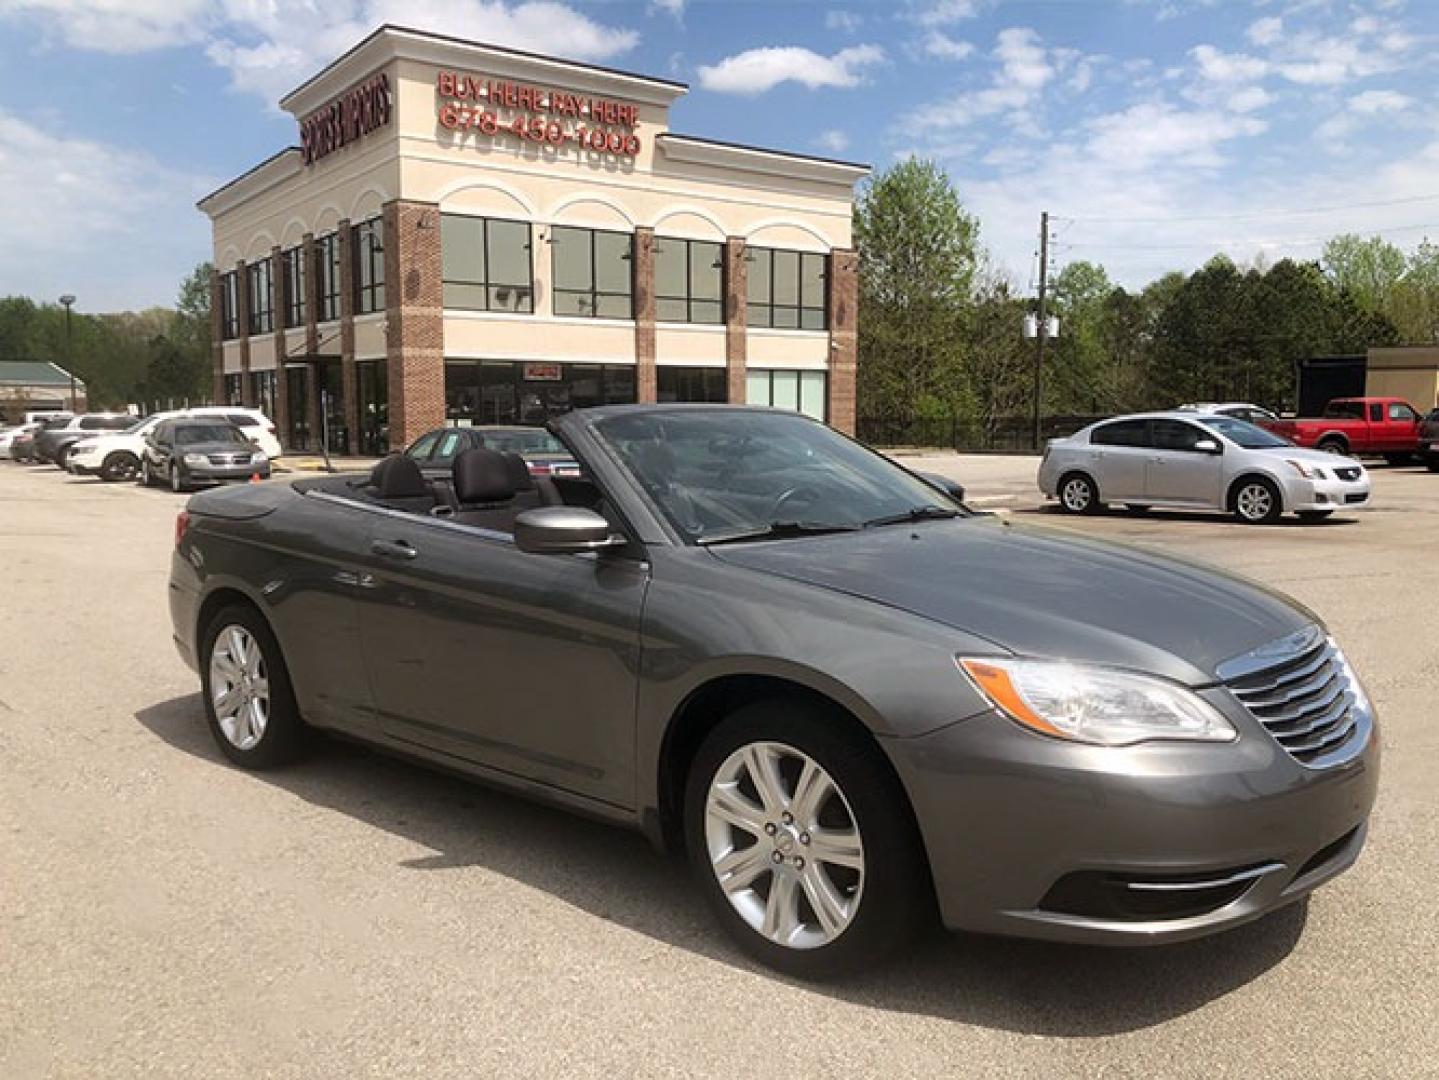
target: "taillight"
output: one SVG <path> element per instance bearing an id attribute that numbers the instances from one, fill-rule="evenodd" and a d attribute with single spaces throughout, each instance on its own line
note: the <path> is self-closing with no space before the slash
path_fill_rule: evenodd
<path id="1" fill-rule="evenodd" d="M 190 516 L 188 511 L 182 510 L 177 515 L 175 523 L 174 538 L 175 547 L 179 547 L 188 529 L 190 521 Z"/>
<path id="2" fill-rule="evenodd" d="M 531 476 L 550 476 L 552 469 L 548 463 L 536 462 L 530 462 L 528 466 Z"/>

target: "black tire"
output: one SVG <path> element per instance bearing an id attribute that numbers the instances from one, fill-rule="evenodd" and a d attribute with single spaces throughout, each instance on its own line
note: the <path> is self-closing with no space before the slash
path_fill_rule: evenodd
<path id="1" fill-rule="evenodd" d="M 199 653 L 204 705 L 208 727 L 220 750 L 230 761 L 248 769 L 265 769 L 293 761 L 304 752 L 309 731 L 300 716 L 285 662 L 278 644 L 265 620 L 253 607 L 238 604 L 224 607 L 212 617 L 202 634 Z M 251 746 L 242 747 L 228 737 L 217 714 L 215 691 L 212 680 L 212 658 L 222 634 L 227 634 L 231 627 L 241 627 L 259 647 L 261 668 L 269 688 L 268 714 L 261 737 Z"/>
<path id="2" fill-rule="evenodd" d="M 148 457 L 142 457 L 141 462 L 141 472 L 138 480 L 141 486 L 148 488 L 154 486 L 154 474 L 149 461 Z"/>
<path id="3" fill-rule="evenodd" d="M 58 449 L 54 458 L 54 463 L 61 471 L 67 471 L 68 465 L 68 459 L 71 447 L 67 445 Z"/>
<path id="4" fill-rule="evenodd" d="M 1240 522 L 1247 524 L 1273 524 L 1281 518 L 1284 512 L 1281 494 L 1273 482 L 1264 477 L 1250 476 L 1238 480 L 1232 489 L 1230 502 L 1232 510 Z M 1262 491 L 1267 498 L 1261 499 L 1257 493 Z"/>
<path id="5" fill-rule="evenodd" d="M 1098 513 L 1103 509 L 1097 485 L 1090 476 L 1082 472 L 1072 472 L 1061 477 L 1057 487 L 1057 494 L 1060 507 L 1065 513 L 1090 515 Z"/>
<path id="6" fill-rule="evenodd" d="M 116 451 L 107 456 L 100 469 L 100 477 L 107 482 L 131 481 L 135 479 L 140 469 L 140 462 L 133 454 L 123 451 Z"/>
<path id="7" fill-rule="evenodd" d="M 1425 461 L 1427 469 L 1432 472 L 1439 472 L 1439 455 L 1429 455 Z"/>
<path id="8" fill-rule="evenodd" d="M 184 493 L 187 489 L 188 485 L 186 484 L 180 464 L 172 460 L 170 467 L 169 481 L 170 487 L 172 492 L 177 494 Z"/>
<path id="9" fill-rule="evenodd" d="M 1333 509 L 1324 510 L 1298 511 L 1297 516 L 1302 520 L 1308 522 L 1320 521 L 1329 518 L 1334 513 Z"/>
<path id="10" fill-rule="evenodd" d="M 1335 437 L 1321 439 L 1316 445 L 1316 449 L 1328 453 L 1345 456 L 1349 454 L 1349 447 L 1345 440 Z"/>
<path id="11" fill-rule="evenodd" d="M 717 918 L 742 949 L 762 963 L 791 976 L 818 979 L 866 969 L 893 955 L 920 929 L 933 923 L 935 910 L 927 863 L 906 795 L 879 750 L 846 731 L 831 713 L 801 700 L 776 699 L 757 702 L 740 708 L 712 730 L 699 748 L 687 778 L 684 808 L 685 842 L 692 868 Z M 863 851 L 882 854 L 866 858 L 858 889 L 858 906 L 847 925 L 830 941 L 807 949 L 771 941 L 744 919 L 727 897 L 712 865 L 706 830 L 707 799 L 713 779 L 732 754 L 751 743 L 780 743 L 809 757 L 827 773 L 843 796 L 824 805 L 842 809 L 858 831 Z M 772 889 L 777 870 L 761 870 L 755 883 L 767 878 Z"/>

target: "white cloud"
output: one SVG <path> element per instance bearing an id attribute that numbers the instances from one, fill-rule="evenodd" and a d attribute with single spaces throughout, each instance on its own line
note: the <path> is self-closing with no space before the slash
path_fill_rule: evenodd
<path id="1" fill-rule="evenodd" d="M 969 41 L 957 40 L 940 30 L 932 29 L 925 38 L 921 47 L 926 55 L 945 60 L 957 60 L 968 58 L 976 49 Z"/>
<path id="2" fill-rule="evenodd" d="M 1279 39 L 1283 32 L 1283 19 L 1276 16 L 1271 16 L 1258 19 L 1249 26 L 1246 32 L 1246 36 L 1253 44 L 1261 46 L 1271 45 Z"/>
<path id="3" fill-rule="evenodd" d="M 926 27 L 935 27 L 948 25 L 975 17 L 976 9 L 973 0 L 934 0 L 912 11 L 910 16 L 912 20 Z"/>
<path id="4" fill-rule="evenodd" d="M 1374 90 L 1361 93 L 1350 99 L 1348 106 L 1353 112 L 1362 115 L 1374 115 L 1379 113 L 1403 111 L 1414 104 L 1413 99 L 1404 94 L 1393 91 Z"/>
<path id="5" fill-rule="evenodd" d="M 1191 49 L 1189 54 L 1195 62 L 1199 74 L 1202 78 L 1215 83 L 1242 83 L 1262 78 L 1270 72 L 1270 65 L 1265 60 L 1240 53 L 1226 53 L 1209 44 L 1201 44 Z"/>
<path id="6" fill-rule="evenodd" d="M 653 12 L 657 11 L 666 13 L 678 19 L 683 15 L 687 0 L 650 0 L 649 10 Z"/>
<path id="7" fill-rule="evenodd" d="M 1218 111 L 1180 109 L 1164 103 L 1141 103 L 1090 121 L 1086 126 L 1092 133 L 1087 143 L 1088 152 L 1111 166 L 1131 171 L 1147 169 L 1157 164 L 1190 168 L 1219 166 L 1224 161 L 1220 148 L 1229 140 L 1262 134 L 1268 127 L 1262 120 L 1230 116 Z"/>
<path id="8" fill-rule="evenodd" d="M 208 252 L 209 226 L 193 208 L 194 200 L 217 185 L 212 179 L 172 170 L 142 154 L 68 133 L 53 123 L 45 126 L 0 108 L 0 190 L 25 196 L 0 200 L 0 250 L 7 252 L 0 264 L 0 294 L 54 296 L 69 290 L 80 294 L 80 307 L 91 312 L 171 302 L 181 279 Z"/>
<path id="9" fill-rule="evenodd" d="M 113 53 L 131 53 L 194 42 L 201 37 L 206 26 L 216 14 L 211 0 L 0 0 L 0 16 L 19 16 L 34 20 L 48 33 L 77 48 Z"/>
<path id="10" fill-rule="evenodd" d="M 964 126 L 982 118 L 1008 112 L 1028 128 L 1034 129 L 1034 117 L 1025 114 L 1039 101 L 1044 88 L 1056 75 L 1058 61 L 1045 49 L 1037 32 L 1029 28 L 1007 28 L 999 33 L 991 56 L 1000 63 L 987 88 L 962 93 L 950 99 L 919 110 L 918 121 L 940 128 Z"/>
<path id="11" fill-rule="evenodd" d="M 1251 86 L 1237 91 L 1229 96 L 1225 101 L 1226 107 L 1233 112 L 1242 113 L 1252 112 L 1265 107 L 1275 100 L 1274 95 L 1259 86 Z"/>
<path id="12" fill-rule="evenodd" d="M 272 103 L 385 22 L 584 60 L 604 60 L 632 49 L 640 38 L 634 30 L 605 25 L 557 0 L 328 0 L 324 3 L 282 4 L 269 0 L 0 0 L 0 15 L 36 21 L 43 31 L 79 48 L 116 52 L 139 52 L 167 46 L 203 43 L 207 57 L 229 73 L 233 88 L 258 94 Z M 679 0 L 659 0 L 667 8 Z"/>
<path id="13" fill-rule="evenodd" d="M 861 28 L 865 21 L 863 16 L 846 10 L 840 10 L 830 9 L 825 16 L 825 27 L 829 30 L 854 34 Z"/>
<path id="14" fill-rule="evenodd" d="M 836 129 L 832 129 L 821 132 L 814 141 L 817 146 L 829 152 L 837 154 L 847 151 L 851 144 L 849 136 L 843 131 Z"/>
<path id="15" fill-rule="evenodd" d="M 794 81 L 813 89 L 823 87 L 847 88 L 860 85 L 864 69 L 883 62 L 885 58 L 884 50 L 874 45 L 860 45 L 843 49 L 827 57 L 803 47 L 767 47 L 748 50 L 726 58 L 713 65 L 701 66 L 698 72 L 700 86 L 716 92 L 749 95 L 763 93 L 786 81 Z"/>

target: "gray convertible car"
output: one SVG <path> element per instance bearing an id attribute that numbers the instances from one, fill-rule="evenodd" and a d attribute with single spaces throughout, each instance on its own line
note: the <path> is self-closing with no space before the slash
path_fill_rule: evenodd
<path id="1" fill-rule="evenodd" d="M 169 592 L 176 647 L 201 677 L 205 714 L 221 751 L 240 766 L 269 767 L 293 758 L 314 729 L 328 729 L 647 833 L 657 845 L 686 852 L 721 924 L 755 957 L 784 971 L 813 978 L 862 967 L 891 952 L 936 914 L 948 928 L 1108 944 L 1172 942 L 1232 927 L 1296 900 L 1352 865 L 1361 850 L 1378 777 L 1379 747 L 1371 705 L 1347 659 L 1313 614 L 1268 589 L 1183 562 L 969 512 L 933 484 L 809 419 L 781 411 L 720 406 L 614 406 L 570 413 L 550 425 L 583 468 L 580 477 L 530 477 L 523 464 L 487 448 L 461 454 L 448 484 L 424 480 L 414 463 L 397 454 L 368 475 L 310 478 L 201 493 L 180 517 Z"/>

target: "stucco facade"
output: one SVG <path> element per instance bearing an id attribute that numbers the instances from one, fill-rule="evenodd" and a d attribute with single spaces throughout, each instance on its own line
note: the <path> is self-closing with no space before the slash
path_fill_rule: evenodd
<path id="1" fill-rule="evenodd" d="M 695 139 L 669 130 L 669 108 L 687 89 L 681 84 L 385 26 L 281 101 L 301 124 L 304 139 L 201 201 L 215 233 L 215 394 L 270 407 L 291 444 L 314 444 L 323 422 L 335 449 L 375 451 L 445 423 L 538 422 L 555 411 L 589 402 L 602 383 L 606 400 L 725 399 L 798 406 L 852 430 L 857 260 L 850 249 L 853 188 L 865 166 Z M 490 278 L 523 257 L 529 255 L 529 281 Z M 286 259 L 303 261 L 303 270 L 290 277 Z"/>

